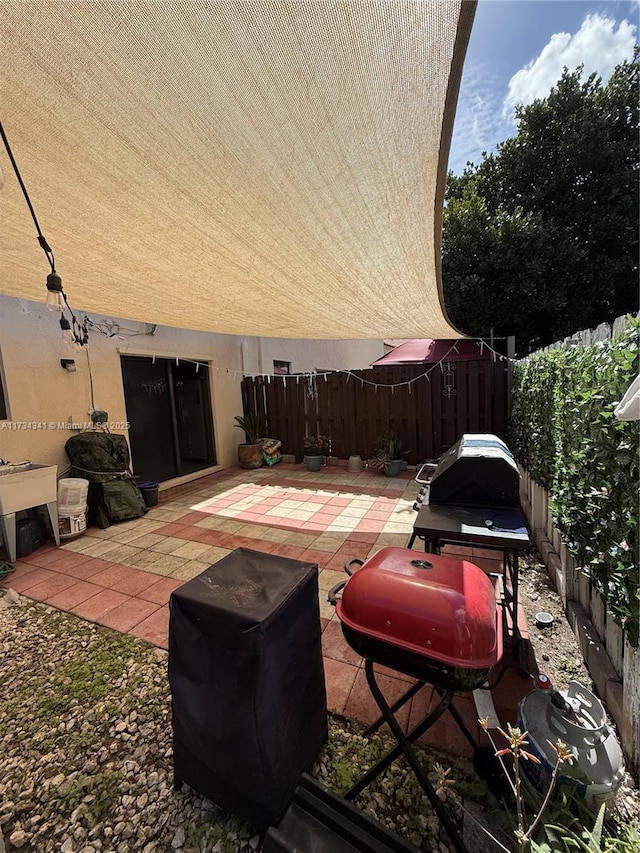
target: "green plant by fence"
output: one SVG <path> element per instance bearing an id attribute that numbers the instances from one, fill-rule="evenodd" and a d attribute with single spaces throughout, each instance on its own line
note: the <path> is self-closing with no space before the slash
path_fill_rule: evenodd
<path id="1" fill-rule="evenodd" d="M 613 411 L 638 372 L 639 320 L 630 319 L 628 328 L 615 338 L 585 346 L 562 345 L 559 349 L 538 353 L 515 366 L 509 438 L 510 446 L 520 464 L 550 493 L 552 517 L 570 552 L 579 563 L 589 569 L 592 581 L 603 597 L 614 620 L 623 628 L 632 646 L 638 647 L 639 627 L 638 466 L 640 446 L 638 422 L 617 420 Z"/>

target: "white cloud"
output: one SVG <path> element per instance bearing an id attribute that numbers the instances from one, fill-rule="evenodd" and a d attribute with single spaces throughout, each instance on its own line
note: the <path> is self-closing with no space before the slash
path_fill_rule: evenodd
<path id="1" fill-rule="evenodd" d="M 607 82 L 617 64 L 627 59 L 632 59 L 636 36 L 636 27 L 625 20 L 616 27 L 615 20 L 597 13 L 586 16 L 577 34 L 561 33 L 554 34 L 538 56 L 511 78 L 503 106 L 503 118 L 512 117 L 515 104 L 530 104 L 537 98 L 545 98 L 559 79 L 565 66 L 572 72 L 579 65 L 584 65 L 583 78 L 595 72 L 602 78 L 603 84 Z"/>
<path id="2" fill-rule="evenodd" d="M 482 152 L 490 153 L 495 150 L 497 142 L 509 136 L 512 129 L 501 117 L 501 104 L 499 94 L 500 82 L 496 72 L 477 61 L 466 64 L 460 90 L 448 169 L 457 174 L 461 174 L 467 162 L 480 163 Z"/>

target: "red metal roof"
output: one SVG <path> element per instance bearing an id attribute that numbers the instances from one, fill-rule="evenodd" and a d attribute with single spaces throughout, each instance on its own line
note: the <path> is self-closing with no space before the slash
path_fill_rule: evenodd
<path id="1" fill-rule="evenodd" d="M 443 361 L 463 361 L 486 360 L 491 357 L 490 349 L 480 341 L 469 339 L 449 340 L 413 339 L 399 345 L 390 352 L 373 362 L 372 366 L 400 364 L 407 363 L 437 363 Z"/>

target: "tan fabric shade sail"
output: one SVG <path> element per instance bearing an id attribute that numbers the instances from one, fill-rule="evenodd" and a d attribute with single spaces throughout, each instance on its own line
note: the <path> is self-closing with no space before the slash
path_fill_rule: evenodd
<path id="1" fill-rule="evenodd" d="M 55 254 L 57 270 L 73 309 L 145 322 L 232 334 L 304 338 L 459 337 L 442 308 L 439 253 L 444 184 L 457 93 L 476 3 L 459 0 L 241 0 L 234 2 L 1 0 L 1 120 L 43 232 Z M 35 227 L 5 151 L 0 150 L 0 293 L 44 301 L 48 263 L 37 242 Z"/>

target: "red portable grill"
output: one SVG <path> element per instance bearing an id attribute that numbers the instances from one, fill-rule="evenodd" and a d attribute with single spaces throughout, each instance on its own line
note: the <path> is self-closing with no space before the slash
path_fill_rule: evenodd
<path id="1" fill-rule="evenodd" d="M 495 583 L 480 568 L 467 561 L 429 554 L 422 555 L 409 549 L 388 547 L 382 549 L 366 561 L 345 583 L 341 599 L 336 598 L 337 587 L 329 594 L 336 607 L 344 635 L 349 645 L 365 659 L 365 670 L 370 690 L 383 716 L 364 733 L 366 737 L 386 721 L 399 743 L 344 796 L 351 800 L 403 752 L 408 760 L 457 850 L 463 853 L 465 848 L 455 826 L 447 814 L 410 746 L 448 709 L 474 748 L 479 747 L 452 703 L 454 692 L 472 691 L 485 682 L 491 669 L 502 658 L 502 617 Z M 394 714 L 421 689 L 432 685 L 440 698 L 439 704 L 406 736 Z M 376 681 L 373 669 L 374 662 L 415 677 L 417 681 L 393 706 L 389 706 Z"/>

